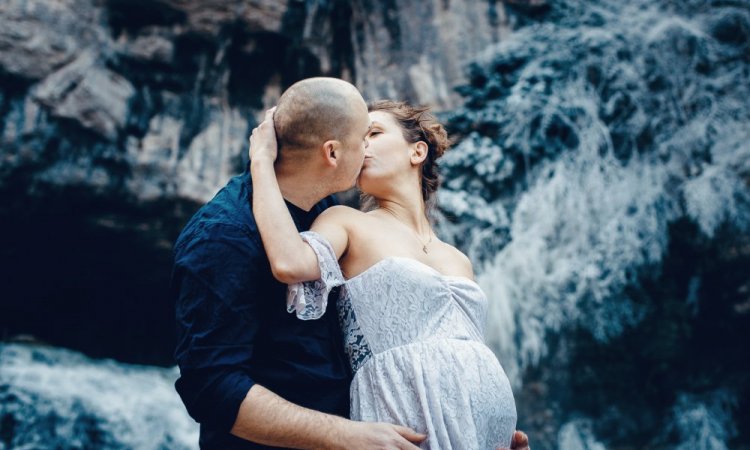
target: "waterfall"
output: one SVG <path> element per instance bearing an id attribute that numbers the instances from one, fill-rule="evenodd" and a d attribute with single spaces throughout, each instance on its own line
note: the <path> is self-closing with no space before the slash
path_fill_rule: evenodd
<path id="1" fill-rule="evenodd" d="M 104 449 L 196 449 L 198 440 L 198 426 L 187 414 L 173 386 L 178 375 L 177 370 L 125 364 L 110 360 L 93 360 L 73 351 L 36 345 L 16 344 L 0 344 L 0 449 L 58 448 L 63 449 L 89 448 Z"/>

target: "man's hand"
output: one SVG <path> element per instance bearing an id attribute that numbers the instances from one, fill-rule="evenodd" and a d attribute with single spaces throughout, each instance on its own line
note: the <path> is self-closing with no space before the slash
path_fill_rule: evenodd
<path id="1" fill-rule="evenodd" d="M 290 403 L 262 386 L 254 384 L 240 406 L 237 418 L 231 430 L 233 435 L 249 441 L 276 447 L 307 449 L 347 450 L 351 449 L 366 450 L 419 450 L 414 444 L 422 441 L 427 437 L 406 427 L 383 423 L 359 422 L 312 410 Z"/>
<path id="2" fill-rule="evenodd" d="M 528 438 L 526 434 L 520 431 L 515 431 L 512 438 L 510 450 L 530 450 Z M 504 448 L 499 448 L 496 450 L 509 450 Z"/>
<path id="3" fill-rule="evenodd" d="M 414 444 L 419 444 L 427 438 L 426 435 L 417 433 L 409 428 L 401 426 L 385 423 L 359 422 L 352 422 L 346 427 L 346 431 L 341 436 L 341 448 L 366 450 L 371 449 L 396 450 L 418 450 L 419 448 Z"/>
<path id="4" fill-rule="evenodd" d="M 277 157 L 277 143 L 273 118 L 274 113 L 276 108 L 274 107 L 266 111 L 264 120 L 253 130 L 249 140 L 249 156 L 251 161 L 263 161 L 274 162 Z"/>

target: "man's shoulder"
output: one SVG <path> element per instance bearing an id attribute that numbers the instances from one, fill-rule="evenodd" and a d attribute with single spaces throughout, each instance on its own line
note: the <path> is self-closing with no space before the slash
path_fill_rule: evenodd
<path id="1" fill-rule="evenodd" d="M 175 244 L 175 251 L 189 243 L 207 240 L 235 240 L 243 237 L 248 239 L 248 244 L 257 244 L 261 241 L 249 202 L 250 191 L 241 175 L 233 178 L 208 202 L 201 207 L 191 218 L 184 227 Z"/>

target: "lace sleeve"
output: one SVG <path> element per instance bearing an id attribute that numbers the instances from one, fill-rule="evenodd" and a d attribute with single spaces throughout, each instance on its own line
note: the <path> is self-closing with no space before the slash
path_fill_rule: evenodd
<path id="1" fill-rule="evenodd" d="M 287 311 L 291 313 L 296 312 L 297 318 L 304 320 L 310 320 L 319 319 L 325 312 L 328 300 L 328 295 L 333 288 L 344 284 L 345 280 L 338 263 L 335 253 L 329 243 L 320 234 L 310 231 L 300 233 L 301 238 L 312 247 L 317 256 L 321 275 L 320 279 L 301 283 L 289 284 L 287 294 Z"/>

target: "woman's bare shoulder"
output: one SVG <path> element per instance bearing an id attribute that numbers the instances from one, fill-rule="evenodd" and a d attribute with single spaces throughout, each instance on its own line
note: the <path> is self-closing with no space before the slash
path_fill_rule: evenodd
<path id="1" fill-rule="evenodd" d="M 468 256 L 455 247 L 442 241 L 441 242 L 442 248 L 441 250 L 446 258 L 451 258 L 449 259 L 455 263 L 452 265 L 456 275 L 464 276 L 474 280 L 473 264 Z"/>

